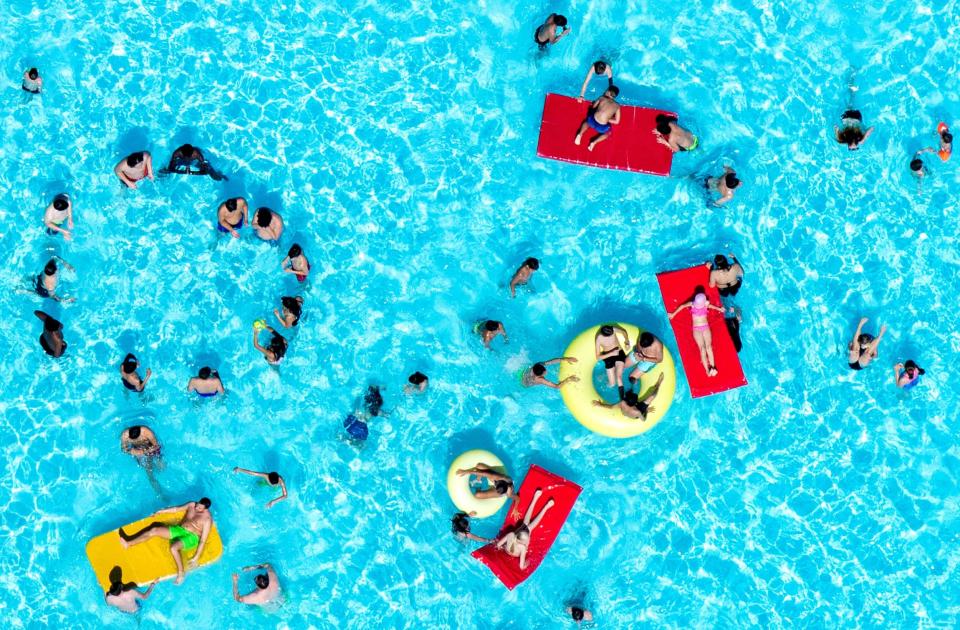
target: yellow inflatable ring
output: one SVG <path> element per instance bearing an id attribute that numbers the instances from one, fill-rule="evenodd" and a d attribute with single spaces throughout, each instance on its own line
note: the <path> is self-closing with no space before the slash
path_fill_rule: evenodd
<path id="1" fill-rule="evenodd" d="M 479 499 L 475 497 L 470 485 L 470 475 L 457 475 L 457 470 L 474 468 L 477 464 L 482 463 L 488 466 L 496 472 L 506 474 L 505 468 L 502 461 L 495 455 L 488 451 L 480 449 L 472 449 L 455 458 L 448 469 L 447 480 L 447 487 L 450 498 L 458 509 L 477 518 L 483 518 L 491 516 L 501 509 L 507 500 L 506 496 L 495 499 Z"/>
<path id="2" fill-rule="evenodd" d="M 577 363 L 560 362 L 560 380 L 576 374 L 580 381 L 566 384 L 561 389 L 561 395 L 570 412 L 578 422 L 593 432 L 610 437 L 623 438 L 636 436 L 653 428 L 667 413 L 672 403 L 676 382 L 675 365 L 671 354 L 665 345 L 663 361 L 641 376 L 638 390 L 641 395 L 654 385 L 660 374 L 664 373 L 664 380 L 651 407 L 655 409 L 647 415 L 646 421 L 625 417 L 618 408 L 596 407 L 592 402 L 601 398 L 593 384 L 593 372 L 596 364 L 595 339 L 600 325 L 585 330 L 573 340 L 565 351 L 564 356 L 577 358 Z M 617 323 L 629 333 L 630 347 L 625 350 L 629 354 L 643 330 L 631 324 Z M 632 367 L 624 370 L 623 377 L 625 384 Z"/>

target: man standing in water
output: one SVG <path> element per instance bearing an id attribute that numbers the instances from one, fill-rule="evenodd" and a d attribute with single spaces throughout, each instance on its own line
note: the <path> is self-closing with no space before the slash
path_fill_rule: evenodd
<path id="1" fill-rule="evenodd" d="M 157 511 L 156 515 L 186 511 L 179 524 L 154 523 L 135 535 L 127 535 L 121 527 L 118 531 L 123 549 L 147 541 L 158 536 L 170 541 L 169 549 L 177 568 L 177 577 L 174 584 L 182 584 L 185 574 L 180 552 L 197 549 L 188 564 L 190 568 L 196 567 L 202 554 L 212 527 L 212 518 L 209 511 L 211 501 L 205 497 L 197 501 Z"/>
<path id="2" fill-rule="evenodd" d="M 574 139 L 574 144 L 580 146 L 583 134 L 591 127 L 599 133 L 592 139 L 587 147 L 588 151 L 592 151 L 596 145 L 608 138 L 612 130 L 612 125 L 620 124 L 620 106 L 615 100 L 619 93 L 619 89 L 612 84 L 604 93 L 604 94 L 592 103 L 586 118 L 581 125 Z"/>
<path id="3" fill-rule="evenodd" d="M 265 569 L 267 573 L 257 575 L 254 580 L 257 588 L 253 591 L 245 595 L 239 595 L 239 574 L 233 573 L 233 593 L 235 601 L 245 604 L 260 605 L 268 604 L 276 599 L 280 593 L 280 588 L 278 576 L 269 563 L 244 567 L 243 571 L 259 569 Z"/>

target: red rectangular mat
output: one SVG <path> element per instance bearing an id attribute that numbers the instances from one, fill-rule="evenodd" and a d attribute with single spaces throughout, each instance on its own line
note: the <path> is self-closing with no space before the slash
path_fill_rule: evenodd
<path id="1" fill-rule="evenodd" d="M 595 147 L 593 151 L 587 151 L 587 144 L 598 133 L 590 127 L 584 135 L 580 146 L 574 145 L 574 138 L 581 124 L 585 120 L 591 101 L 585 100 L 579 104 L 575 98 L 549 93 L 545 99 L 537 151 L 538 156 L 582 165 L 668 176 L 671 168 L 673 153 L 665 146 L 657 142 L 653 134 L 656 124 L 655 119 L 658 114 L 675 115 L 670 112 L 625 105 L 621 106 L 621 123 L 613 126 L 609 138 Z"/>
<path id="2" fill-rule="evenodd" d="M 535 464 L 529 470 L 519 491 L 521 499 L 516 503 L 507 515 L 499 536 L 514 528 L 522 519 L 537 489 L 542 489 L 543 493 L 537 503 L 536 513 L 552 498 L 555 502 L 532 533 L 526 558 L 527 566 L 525 570 L 520 569 L 519 560 L 496 548 L 493 542 L 474 551 L 472 555 L 488 566 L 510 591 L 530 576 L 539 566 L 557 537 L 563 524 L 568 517 L 582 489 L 577 485 L 543 469 Z"/>
<path id="3" fill-rule="evenodd" d="M 713 310 L 708 311 L 714 357 L 717 374 L 712 377 L 708 376 L 701 363 L 699 350 L 692 333 L 692 311 L 688 308 L 677 314 L 671 322 L 692 396 L 696 398 L 715 394 L 746 385 L 746 380 L 736 351 L 724 321 L 723 315 Z M 709 266 L 704 264 L 686 269 L 659 273 L 657 277 L 665 307 L 668 314 L 674 311 L 680 304 L 692 300 L 697 286 L 703 287 L 710 303 L 716 306 L 722 306 L 718 290 L 709 286 Z"/>

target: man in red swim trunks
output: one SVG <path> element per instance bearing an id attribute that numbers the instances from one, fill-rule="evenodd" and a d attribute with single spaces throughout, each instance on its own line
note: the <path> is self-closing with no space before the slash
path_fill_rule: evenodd
<path id="1" fill-rule="evenodd" d="M 582 123 L 574 139 L 574 144 L 579 146 L 583 135 L 590 127 L 599 133 L 592 139 L 587 148 L 591 152 L 597 144 L 607 139 L 612 131 L 612 125 L 619 124 L 621 119 L 620 114 L 620 105 L 615 100 L 619 93 L 617 86 L 611 85 L 602 96 L 593 102 L 589 110 L 586 118 Z"/>

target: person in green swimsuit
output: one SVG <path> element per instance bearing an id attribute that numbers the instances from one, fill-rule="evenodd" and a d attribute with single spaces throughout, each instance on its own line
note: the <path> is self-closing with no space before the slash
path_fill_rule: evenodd
<path id="1" fill-rule="evenodd" d="M 180 512 L 186 512 L 178 525 L 156 522 L 134 535 L 127 535 L 121 527 L 118 531 L 122 547 L 125 549 L 157 537 L 168 539 L 170 543 L 169 549 L 177 568 L 177 577 L 174 584 L 181 584 L 185 574 L 180 552 L 196 550 L 188 565 L 190 569 L 196 567 L 202 554 L 212 527 L 212 519 L 209 509 L 212 501 L 204 497 L 198 501 L 160 510 L 155 515 Z"/>

